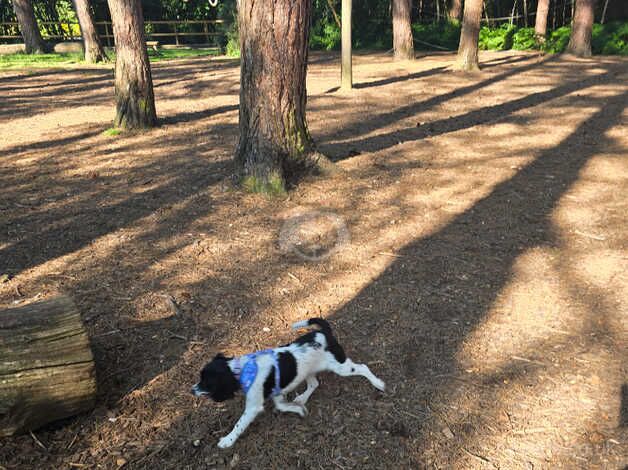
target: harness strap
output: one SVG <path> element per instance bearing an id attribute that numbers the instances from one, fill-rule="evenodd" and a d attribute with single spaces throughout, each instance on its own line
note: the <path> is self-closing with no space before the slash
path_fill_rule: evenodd
<path id="1" fill-rule="evenodd" d="M 233 364 L 233 370 L 241 385 L 244 392 L 247 393 L 255 380 L 258 372 L 257 362 L 255 360 L 258 356 L 265 355 L 271 355 L 274 363 L 274 367 L 275 371 L 274 376 L 274 386 L 272 392 L 273 396 L 277 396 L 281 393 L 280 374 L 278 355 L 273 349 L 266 349 L 268 350 L 259 351 L 235 358 Z"/>

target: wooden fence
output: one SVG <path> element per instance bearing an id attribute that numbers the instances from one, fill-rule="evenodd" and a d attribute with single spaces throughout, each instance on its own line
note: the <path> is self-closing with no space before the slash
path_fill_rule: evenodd
<path id="1" fill-rule="evenodd" d="M 227 30 L 225 20 L 191 20 L 187 21 L 145 20 L 145 31 L 147 40 L 157 40 L 163 43 L 171 43 L 179 45 L 192 43 L 196 44 L 219 45 L 225 40 Z M 76 40 L 81 38 L 79 23 L 63 22 L 39 22 L 43 38 L 49 40 Z M 22 40 L 17 22 L 0 22 L 0 41 L 7 40 L 13 42 Z M 112 26 L 110 21 L 95 22 L 98 33 L 107 46 L 114 46 Z"/>

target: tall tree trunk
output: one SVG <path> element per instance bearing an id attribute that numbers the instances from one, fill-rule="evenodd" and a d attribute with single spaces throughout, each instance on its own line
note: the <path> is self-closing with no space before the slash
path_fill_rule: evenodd
<path id="1" fill-rule="evenodd" d="M 241 55 L 241 73 L 239 121 L 240 137 L 235 156 L 236 163 L 240 170 L 243 187 L 254 192 L 280 193 L 286 189 L 286 183 L 306 167 L 314 146 L 306 124 L 306 81 L 309 34 L 312 9 L 311 0 L 239 0 L 239 24 Z"/>
<path id="2" fill-rule="evenodd" d="M 547 21 L 549 9 L 549 0 L 538 0 L 535 23 L 535 35 L 538 41 L 543 42 L 545 39 L 547 32 Z"/>
<path id="3" fill-rule="evenodd" d="M 84 44 L 85 60 L 88 63 L 95 63 L 107 61 L 107 56 L 104 49 L 95 27 L 92 12 L 88 0 L 73 0 L 79 23 Z"/>
<path id="4" fill-rule="evenodd" d="M 157 122 L 150 65 L 146 48 L 144 32 L 144 20 L 140 0 L 108 0 L 113 26 L 114 39 L 116 48 L 115 83 L 116 113 L 114 126 L 128 129 L 154 127 Z"/>
<path id="5" fill-rule="evenodd" d="M 480 24 L 483 4 L 483 0 L 466 0 L 464 6 L 464 13 L 458 53 L 456 67 L 458 69 L 468 71 L 475 71 L 479 70 L 478 52 L 478 47 Z"/>
<path id="6" fill-rule="evenodd" d="M 594 15 L 595 0 L 576 0 L 575 14 L 572 25 L 572 30 L 570 40 L 566 52 L 582 57 L 587 57 L 591 56 L 591 40 Z"/>
<path id="7" fill-rule="evenodd" d="M 452 20 L 459 21 L 462 11 L 462 0 L 451 0 L 448 12 L 449 19 Z"/>
<path id="8" fill-rule="evenodd" d="M 411 24 L 411 0 L 392 0 L 393 34 L 393 42 L 394 56 L 396 60 L 410 60 L 414 58 L 413 38 Z"/>
<path id="9" fill-rule="evenodd" d="M 20 31 L 25 43 L 25 50 L 27 54 L 42 53 L 46 52 L 46 46 L 39 29 L 35 16 L 33 6 L 31 0 L 12 0 L 13 7 L 19 24 Z"/>

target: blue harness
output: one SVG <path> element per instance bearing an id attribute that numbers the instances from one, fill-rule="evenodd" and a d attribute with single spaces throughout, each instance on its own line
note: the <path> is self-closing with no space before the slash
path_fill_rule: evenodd
<path id="1" fill-rule="evenodd" d="M 271 355 L 274 363 L 275 376 L 274 379 L 275 384 L 272 391 L 273 396 L 277 396 L 281 393 L 280 378 L 280 373 L 278 355 L 273 349 L 267 349 L 242 356 L 235 359 L 234 373 L 237 375 L 243 391 L 246 394 L 254 382 L 258 372 L 258 367 L 256 358 L 263 355 Z"/>

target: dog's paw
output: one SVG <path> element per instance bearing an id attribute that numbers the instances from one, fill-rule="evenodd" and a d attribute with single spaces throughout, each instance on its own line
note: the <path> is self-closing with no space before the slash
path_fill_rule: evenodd
<path id="1" fill-rule="evenodd" d="M 219 440 L 218 445 L 219 448 L 224 449 L 231 447 L 234 443 L 236 441 L 229 436 L 225 436 Z"/>
<path id="2" fill-rule="evenodd" d="M 302 397 L 304 396 L 300 395 L 294 398 L 293 402 L 294 403 L 301 406 L 305 406 L 306 400 Z"/>
<path id="3" fill-rule="evenodd" d="M 305 405 L 301 404 L 297 404 L 300 406 L 300 411 L 296 412 L 303 418 L 309 413 L 308 410 Z"/>

